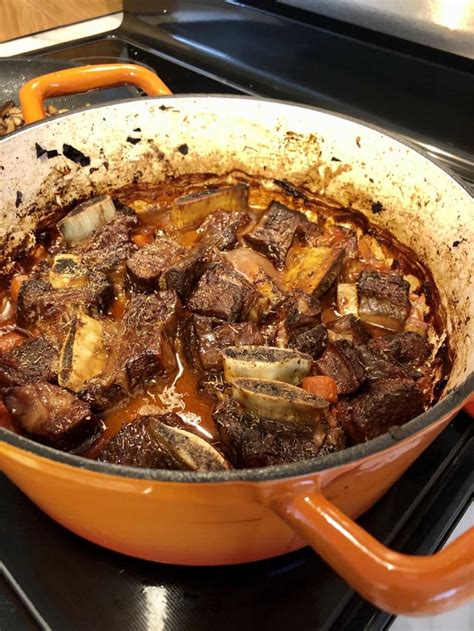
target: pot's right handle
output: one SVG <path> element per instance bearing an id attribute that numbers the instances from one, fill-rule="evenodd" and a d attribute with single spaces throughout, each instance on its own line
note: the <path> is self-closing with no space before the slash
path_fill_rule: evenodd
<path id="1" fill-rule="evenodd" d="M 32 123 L 43 119 L 46 115 L 44 105 L 44 100 L 50 97 L 83 92 L 120 85 L 132 85 L 142 89 L 150 96 L 170 95 L 171 91 L 155 73 L 140 65 L 123 63 L 113 63 L 109 64 L 89 65 L 62 70 L 37 77 L 25 83 L 20 90 L 19 97 L 25 123 Z"/>
<path id="2" fill-rule="evenodd" d="M 320 493 L 315 492 L 307 495 L 290 495 L 274 499 L 272 507 L 291 527 L 307 541 L 320 556 L 358 592 L 377 607 L 395 614 L 416 615 L 430 615 L 453 608 L 474 597 L 474 527 L 441 551 L 431 556 L 409 556 L 391 550 L 379 542 L 337 508 Z"/>

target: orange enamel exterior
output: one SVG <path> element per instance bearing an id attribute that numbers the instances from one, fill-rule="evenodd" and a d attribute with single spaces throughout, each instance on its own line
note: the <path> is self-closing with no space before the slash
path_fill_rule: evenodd
<path id="1" fill-rule="evenodd" d="M 120 85 L 131 85 L 143 89 L 148 96 L 170 95 L 171 91 L 156 74 L 139 65 L 114 63 L 112 64 L 83 66 L 54 72 L 32 79 L 23 85 L 20 91 L 19 96 L 25 122 L 32 123 L 41 120 L 46 117 L 44 105 L 44 100 L 53 96 L 79 93 L 91 90 Z"/>
<path id="2" fill-rule="evenodd" d="M 449 421 L 450 415 L 390 448 L 344 465 L 303 476 L 270 481 L 186 482 L 168 482 L 112 475 L 114 467 L 104 466 L 104 473 L 58 462 L 0 442 L 0 467 L 37 505 L 54 519 L 76 533 L 98 544 L 126 554 L 160 562 L 190 565 L 213 565 L 241 563 L 263 559 L 293 551 L 309 543 L 350 583 L 377 606 L 393 612 L 426 615 L 454 606 L 473 596 L 474 530 L 453 544 L 450 552 L 430 557 L 412 557 L 392 552 L 376 541 L 352 521 L 375 503 L 434 439 Z"/>
<path id="3" fill-rule="evenodd" d="M 262 479 L 219 481 L 219 474 L 212 482 L 156 480 L 152 474 L 134 476 L 133 471 L 68 456 L 65 463 L 51 450 L 40 451 L 33 443 L 23 449 L 8 443 L 8 431 L 0 429 L 0 469 L 42 509 L 54 519 L 76 533 L 98 544 L 126 554 L 160 562 L 189 565 L 217 565 L 249 562 L 284 554 L 309 544 L 358 591 L 376 605 L 393 613 L 426 615 L 454 607 L 474 596 L 474 528 L 443 551 L 431 557 L 412 557 L 388 550 L 352 521 L 374 504 L 437 436 L 463 404 L 471 414 L 474 410 L 472 387 L 463 401 L 457 400 L 442 417 L 390 447 L 380 451 L 369 449 L 369 455 L 352 460 L 342 455 L 342 464 L 296 476 L 277 473 L 274 479 Z M 90 66 L 62 71 L 34 79 L 21 88 L 20 99 L 26 123 L 41 120 L 45 115 L 43 101 L 46 97 L 123 84 L 134 84 L 150 95 L 171 94 L 158 77 L 144 68 L 127 64 L 111 64 L 104 66 Z"/>

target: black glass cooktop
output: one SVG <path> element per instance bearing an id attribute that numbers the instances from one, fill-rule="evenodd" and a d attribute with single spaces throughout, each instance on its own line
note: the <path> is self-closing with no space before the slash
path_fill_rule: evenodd
<path id="1" fill-rule="evenodd" d="M 299 101 L 325 107 L 353 115 L 415 140 L 468 181 L 474 181 L 473 134 L 469 135 L 469 99 L 474 96 L 473 78 L 462 63 L 431 51 L 398 50 L 396 41 L 384 50 L 382 42 L 325 22 L 315 25 L 299 24 L 291 17 L 251 10 L 236 3 L 198 2 L 143 2 L 128 0 L 123 27 L 111 34 L 41 51 L 36 57 L 86 63 L 127 59 L 154 68 L 174 93 L 245 93 Z M 37 509 L 19 490 L 0 474 L 0 631 L 40 629 L 91 631 L 109 629 L 177 631 L 314 629 L 384 629 L 391 625 L 391 616 L 374 608 L 352 591 L 332 570 L 309 549 L 264 562 L 228 568 L 188 568 L 149 563 L 104 550 L 64 530 Z M 472 421 L 461 413 L 403 476 L 359 522 L 385 544 L 408 554 L 428 554 L 442 546 L 472 499 L 474 432 Z M 341 86 L 340 82 L 349 76 L 353 78 Z M 425 105 L 419 95 L 426 91 Z M 430 90 L 437 85 L 436 99 Z M 451 119 L 457 107 L 458 119 Z M 356 74 L 364 80 L 357 85 Z"/>

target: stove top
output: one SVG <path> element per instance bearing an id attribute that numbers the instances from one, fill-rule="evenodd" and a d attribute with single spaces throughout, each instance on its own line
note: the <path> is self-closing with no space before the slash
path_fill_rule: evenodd
<path id="1" fill-rule="evenodd" d="M 337 630 L 342 629 L 386 629 L 390 624 L 391 616 L 374 608 L 352 591 L 317 555 L 307 548 L 276 559 L 226 568 L 192 568 L 162 565 L 130 558 L 101 548 L 78 537 L 58 525 L 38 509 L 4 477 L 0 477 L 0 495 L 4 509 L 0 515 L 0 627 L 4 631 L 39 629 L 86 631 L 105 629 L 192 631 L 226 630 L 299 629 Z M 376 505 L 359 520 L 364 528 L 394 549 L 413 554 L 428 554 L 441 547 L 468 506 L 473 483 L 472 456 L 474 445 L 474 429 L 472 421 L 461 413 L 456 419 Z"/>
<path id="2" fill-rule="evenodd" d="M 259 9 L 273 3 L 253 2 L 254 7 L 219 2 L 159 2 L 159 9 L 150 9 L 150 3 L 128 0 L 124 25 L 113 34 L 44 50 L 36 57 L 86 63 L 127 60 L 151 66 L 175 93 L 244 93 L 309 103 L 361 118 L 417 143 L 469 182 L 474 183 L 474 136 L 472 129 L 474 78 L 462 61 L 435 51 L 407 48 L 391 39 L 388 46 L 343 25 L 325 21 L 302 25 L 293 14 L 271 13 Z M 237 629 L 384 629 L 391 625 L 391 616 L 374 608 L 357 595 L 309 548 L 272 560 L 229 568 L 188 568 L 149 563 L 114 553 L 83 540 L 51 521 L 4 477 L 0 478 L 0 630 L 59 629 L 89 630 L 119 628 L 135 631 L 150 629 L 182 630 Z M 385 544 L 409 554 L 428 554 L 442 546 L 472 500 L 474 427 L 467 415 L 460 414 L 386 495 L 358 521 Z"/>

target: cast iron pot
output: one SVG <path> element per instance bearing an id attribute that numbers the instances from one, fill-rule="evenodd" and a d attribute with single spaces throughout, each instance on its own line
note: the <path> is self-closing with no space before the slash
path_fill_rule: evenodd
<path id="1" fill-rule="evenodd" d="M 324 111 L 276 101 L 237 97 L 193 96 L 134 99 L 81 110 L 44 120 L 43 98 L 124 83 L 138 85 L 152 97 L 170 93 L 157 77 L 142 67 L 114 64 L 65 70 L 32 80 L 22 88 L 21 103 L 28 125 L 0 142 L 1 221 L 0 236 L 5 272 L 9 269 L 8 258 L 32 242 L 32 229 L 63 206 L 85 196 L 109 192 L 135 181 L 156 181 L 187 173 L 225 174 L 237 168 L 265 180 L 282 178 L 365 213 L 373 222 L 391 230 L 399 240 L 413 249 L 429 265 L 440 292 L 453 358 L 453 368 L 440 401 L 428 411 L 397 430 L 363 444 L 320 458 L 281 466 L 214 473 L 149 470 L 100 463 L 51 449 L 5 430 L 0 430 L 0 469 L 42 509 L 67 528 L 96 543 L 122 553 L 160 562 L 191 565 L 212 565 L 242 563 L 281 555 L 309 544 L 361 594 L 377 606 L 397 614 L 432 614 L 460 604 L 474 595 L 473 568 L 474 528 L 432 557 L 407 556 L 386 548 L 352 521 L 374 504 L 437 436 L 462 407 L 472 407 L 474 318 L 472 296 L 474 203 L 470 195 L 454 177 L 415 150 L 376 129 Z M 72 145 L 87 157 L 76 162 L 63 155 L 65 144 Z M 37 157 L 36 142 L 41 148 L 59 150 L 57 158 Z M 126 139 L 131 137 L 141 139 L 133 144 Z"/>

